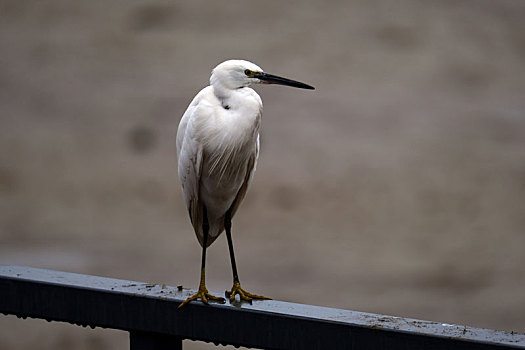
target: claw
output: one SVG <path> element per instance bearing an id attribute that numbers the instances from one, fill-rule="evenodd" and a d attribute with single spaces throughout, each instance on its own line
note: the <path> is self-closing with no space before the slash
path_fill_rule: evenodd
<path id="1" fill-rule="evenodd" d="M 231 290 L 225 292 L 225 295 L 229 298 L 230 302 L 234 302 L 235 300 L 235 295 L 239 295 L 242 301 L 243 300 L 251 303 L 253 299 L 267 300 L 271 300 L 271 298 L 263 296 L 250 293 L 241 288 L 240 282 L 236 281 L 235 281 L 233 285 Z"/>
<path id="2" fill-rule="evenodd" d="M 195 300 L 200 298 L 201 300 L 204 304 L 208 304 L 208 299 L 211 300 L 216 301 L 222 304 L 225 303 L 225 299 L 221 297 L 213 296 L 215 295 L 210 294 L 205 286 L 203 288 L 201 285 L 198 292 L 192 296 L 188 298 L 178 306 L 179 309 L 191 301 Z"/>

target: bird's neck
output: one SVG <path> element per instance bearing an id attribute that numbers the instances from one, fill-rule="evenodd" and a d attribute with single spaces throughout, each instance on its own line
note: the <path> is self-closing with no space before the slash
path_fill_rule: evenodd
<path id="1" fill-rule="evenodd" d="M 224 104 L 227 104 L 228 100 L 230 99 L 235 90 L 233 90 L 230 88 L 225 86 L 218 81 L 214 81 L 212 85 L 215 96 Z"/>
<path id="2" fill-rule="evenodd" d="M 261 113 L 262 105 L 262 101 L 256 92 L 249 87 L 243 87 L 235 89 L 232 89 L 221 84 L 212 84 L 213 92 L 215 96 L 224 109 L 230 112 L 242 113 L 245 118 L 251 116 L 255 118 Z"/>

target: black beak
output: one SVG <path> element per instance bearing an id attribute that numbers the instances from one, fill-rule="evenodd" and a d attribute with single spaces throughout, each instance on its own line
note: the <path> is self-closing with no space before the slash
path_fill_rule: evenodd
<path id="1" fill-rule="evenodd" d="M 285 78 L 270 74 L 264 72 L 260 73 L 255 73 L 253 77 L 259 79 L 261 83 L 270 84 L 276 84 L 294 87 L 298 88 L 314 90 L 314 87 L 300 82 Z"/>

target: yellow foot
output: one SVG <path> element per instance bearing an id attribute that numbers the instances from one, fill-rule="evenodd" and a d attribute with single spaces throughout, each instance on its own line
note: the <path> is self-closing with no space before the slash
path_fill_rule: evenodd
<path id="1" fill-rule="evenodd" d="M 191 301 L 195 300 L 199 298 L 201 299 L 201 300 L 204 304 L 208 304 L 208 299 L 211 300 L 216 301 L 220 303 L 225 303 L 225 299 L 221 297 L 217 297 L 210 294 L 205 286 L 201 286 L 198 292 L 192 296 L 188 298 L 182 303 L 180 304 L 178 308 L 182 307 Z"/>
<path id="2" fill-rule="evenodd" d="M 229 298 L 231 302 L 235 301 L 235 295 L 238 294 L 242 300 L 250 302 L 250 304 L 253 299 L 270 300 L 271 300 L 271 298 L 263 296 L 253 294 L 246 291 L 241 287 L 240 282 L 236 281 L 235 281 L 230 291 L 226 291 L 225 294 Z"/>

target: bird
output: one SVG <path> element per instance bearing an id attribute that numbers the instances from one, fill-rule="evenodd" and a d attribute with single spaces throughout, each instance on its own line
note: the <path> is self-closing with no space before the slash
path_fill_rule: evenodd
<path id="1" fill-rule="evenodd" d="M 210 85 L 202 89 L 192 100 L 180 121 L 176 138 L 178 175 L 181 183 L 183 196 L 195 234 L 202 248 L 200 283 L 198 291 L 180 304 L 179 308 L 194 300 L 200 299 L 205 305 L 210 300 L 221 303 L 227 302 L 224 298 L 215 296 L 208 292 L 205 281 L 206 250 L 219 236 L 222 232 L 226 231 L 233 276 L 233 287 L 224 294 L 233 302 L 237 294 L 241 300 L 250 302 L 254 299 L 271 299 L 267 297 L 250 293 L 242 288 L 239 280 L 231 235 L 231 222 L 245 196 L 254 176 L 258 160 L 260 144 L 259 135 L 263 105 L 260 96 L 250 87 L 256 84 L 276 84 L 311 90 L 316 88 L 307 84 L 264 72 L 259 66 L 247 60 L 231 59 L 218 64 L 211 72 Z"/>

